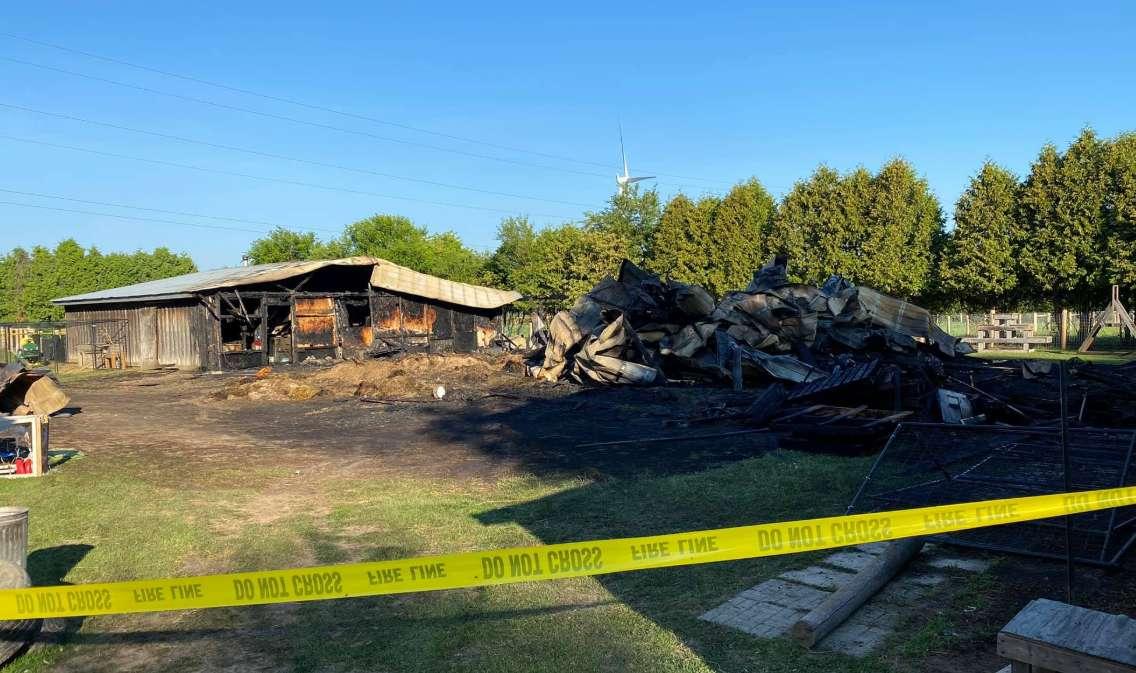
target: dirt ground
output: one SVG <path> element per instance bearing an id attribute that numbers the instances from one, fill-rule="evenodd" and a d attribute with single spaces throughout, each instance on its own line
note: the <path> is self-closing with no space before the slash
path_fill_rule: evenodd
<path id="1" fill-rule="evenodd" d="M 298 370 L 247 375 L 167 374 L 75 382 L 67 387 L 81 413 L 52 423 L 53 445 L 83 450 L 86 460 L 101 460 L 140 479 L 164 485 L 177 474 L 178 488 L 192 500 L 196 491 L 205 498 L 219 481 L 239 479 L 240 470 L 253 466 L 270 466 L 273 475 L 242 508 L 249 520 L 269 524 L 301 508 L 317 516 L 325 515 L 318 493 L 339 483 L 406 476 L 466 483 L 491 483 L 524 476 L 577 475 L 600 482 L 649 475 L 683 475 L 757 456 L 776 448 L 777 437 L 758 432 L 710 441 L 578 448 L 580 444 L 695 432 L 728 432 L 742 427 L 724 422 L 696 430 L 669 427 L 675 416 L 703 414 L 742 404 L 752 393 L 677 387 L 584 389 L 566 384 L 539 383 L 505 371 L 500 363 L 471 358 L 455 360 L 421 359 L 362 364 L 348 363 L 314 372 Z M 1008 558 L 996 566 L 997 582 L 979 606 L 933 606 L 929 612 L 966 611 L 950 641 L 930 647 L 928 670 L 985 672 L 999 668 L 991 635 L 1033 596 L 1063 597 L 1061 564 Z M 218 661 L 232 661 L 231 670 L 274 670 L 267 662 L 260 669 L 251 642 L 273 635 L 272 629 L 217 629 L 213 636 L 182 641 L 170 632 L 180 623 L 178 615 L 151 615 L 128 623 L 134 632 L 144 623 L 153 637 L 116 635 L 111 628 L 89 649 L 78 643 L 52 670 L 154 670 L 186 648 L 216 648 Z M 1125 571 L 1078 571 L 1077 602 L 1110 611 L 1132 611 L 1136 601 L 1136 567 L 1130 559 Z M 273 608 L 267 623 L 288 621 L 291 607 Z M 439 383 L 446 386 L 446 397 L 437 401 L 430 392 Z"/>

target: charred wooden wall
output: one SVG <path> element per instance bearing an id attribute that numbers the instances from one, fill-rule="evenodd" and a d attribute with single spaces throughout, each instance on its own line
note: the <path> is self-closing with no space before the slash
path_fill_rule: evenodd
<path id="1" fill-rule="evenodd" d="M 406 295 L 375 289 L 371 296 L 371 318 L 376 342 L 381 341 L 394 348 L 435 352 L 472 352 L 478 350 L 496 330 L 501 313 L 501 309 L 477 309 L 440 302 L 411 295 Z"/>
<path id="2" fill-rule="evenodd" d="M 206 366 L 205 359 L 208 324 L 206 311 L 196 298 L 155 303 L 81 305 L 64 307 L 67 322 L 68 362 L 78 362 L 82 347 L 90 348 L 92 322 L 118 322 L 126 332 L 125 359 L 127 366 L 175 365 L 180 368 L 194 369 Z"/>

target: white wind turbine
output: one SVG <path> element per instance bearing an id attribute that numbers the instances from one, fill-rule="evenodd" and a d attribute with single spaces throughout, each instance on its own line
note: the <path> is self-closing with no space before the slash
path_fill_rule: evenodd
<path id="1" fill-rule="evenodd" d="M 617 175 L 616 180 L 620 193 L 624 193 L 630 185 L 637 183 L 644 180 L 652 179 L 656 176 L 648 176 L 634 177 L 630 175 L 628 162 L 624 147 L 622 128 L 620 124 L 620 136 L 621 154 L 624 170 L 622 175 Z"/>

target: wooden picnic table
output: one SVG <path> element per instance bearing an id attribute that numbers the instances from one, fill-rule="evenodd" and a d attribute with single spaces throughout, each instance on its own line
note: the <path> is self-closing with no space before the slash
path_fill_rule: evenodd
<path id="1" fill-rule="evenodd" d="M 1018 316 L 1006 316 L 1006 321 L 997 321 L 1003 316 L 995 315 L 995 322 L 976 326 L 977 337 L 967 337 L 962 340 L 975 346 L 980 351 L 1000 347 L 1018 347 L 1027 352 L 1031 351 L 1035 345 L 1048 345 L 1051 341 L 1050 337 L 1041 337 L 1035 336 L 1035 327 L 1030 324 L 1008 321 Z"/>

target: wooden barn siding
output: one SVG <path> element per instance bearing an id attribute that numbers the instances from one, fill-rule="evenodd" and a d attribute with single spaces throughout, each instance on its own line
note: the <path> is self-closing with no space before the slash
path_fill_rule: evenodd
<path id="1" fill-rule="evenodd" d="M 125 320 L 127 333 L 126 361 L 128 366 L 142 366 L 142 353 L 146 350 L 142 346 L 142 339 L 157 339 L 156 348 L 159 362 L 185 368 L 197 368 L 202 366 L 204 308 L 195 300 L 181 300 L 164 304 L 102 305 L 65 307 L 65 319 L 70 322 L 79 321 Z M 67 327 L 68 362 L 78 362 L 79 358 L 77 345 L 89 342 L 89 327 L 85 325 Z M 154 311 L 156 327 L 154 334 L 143 335 L 143 326 L 149 322 L 143 318 L 146 311 Z"/>
<path id="2" fill-rule="evenodd" d="M 173 364 L 181 368 L 197 368 L 206 365 L 202 360 L 202 340 L 204 336 L 204 330 L 200 323 L 204 309 L 199 303 L 184 305 L 157 306 L 158 361 L 162 364 Z"/>

